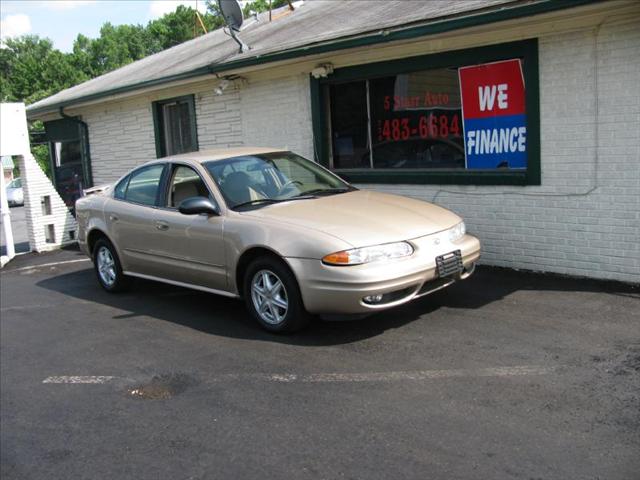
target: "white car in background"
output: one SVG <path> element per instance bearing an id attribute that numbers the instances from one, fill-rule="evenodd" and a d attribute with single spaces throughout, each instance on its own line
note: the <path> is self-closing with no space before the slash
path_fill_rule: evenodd
<path id="1" fill-rule="evenodd" d="M 8 203 L 10 207 L 17 206 L 24 206 L 24 198 L 21 178 L 17 178 L 12 181 L 6 186 L 6 190 Z"/>

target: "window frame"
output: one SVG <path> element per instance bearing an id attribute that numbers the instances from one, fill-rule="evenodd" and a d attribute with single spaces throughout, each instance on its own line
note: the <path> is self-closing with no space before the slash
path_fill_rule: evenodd
<path id="1" fill-rule="evenodd" d="M 154 134 L 156 154 L 156 158 L 163 158 L 168 156 L 165 145 L 163 107 L 168 104 L 176 102 L 185 102 L 188 104 L 191 133 L 191 140 L 196 149 L 192 151 L 199 151 L 198 137 L 194 94 L 164 99 L 152 102 L 152 112 L 154 128 Z M 189 152 L 180 152 L 183 153 L 191 153 Z"/>
<path id="2" fill-rule="evenodd" d="M 326 78 L 310 78 L 311 107 L 315 161 L 351 183 L 412 184 L 504 185 L 537 185 L 541 184 L 538 39 L 534 38 L 526 40 L 445 52 L 341 68 Z M 329 121 L 326 106 L 328 85 L 376 78 L 418 71 L 449 67 L 457 67 L 506 60 L 514 58 L 522 58 L 525 87 L 525 97 L 527 140 L 527 170 L 484 170 L 450 169 L 435 170 L 419 169 L 336 169 L 330 167 L 330 150 L 328 130 Z"/>
<path id="3" fill-rule="evenodd" d="M 218 200 L 203 176 L 194 166 L 188 163 L 176 161 L 174 162 L 168 162 L 168 167 L 165 172 L 165 176 L 166 178 L 162 187 L 162 192 L 158 201 L 158 209 L 178 212 L 178 207 L 172 207 L 167 205 L 172 182 L 177 168 L 181 167 L 185 167 L 189 168 L 195 172 L 203 183 L 209 193 L 209 198 L 216 207 L 220 208 Z"/>
<path id="4" fill-rule="evenodd" d="M 167 182 L 167 166 L 170 165 L 166 162 L 158 162 L 141 166 L 133 170 L 120 180 L 113 189 L 111 197 L 112 199 L 134 205 L 152 208 L 159 208 L 163 190 L 166 186 Z M 151 168 L 159 166 L 159 165 L 163 167 L 160 177 L 155 200 L 153 204 L 146 204 L 132 201 L 126 198 L 130 184 L 130 181 L 133 176 L 138 173 Z M 122 198 L 116 196 L 117 186 L 124 182 L 127 184 Z"/>
<path id="5" fill-rule="evenodd" d="M 124 177 L 116 183 L 113 189 L 112 196 L 115 200 L 125 201 L 126 192 L 128 188 L 128 184 L 131 176 L 131 172 Z M 120 185 L 124 185 L 123 190 L 123 197 L 118 196 L 117 192 Z"/>

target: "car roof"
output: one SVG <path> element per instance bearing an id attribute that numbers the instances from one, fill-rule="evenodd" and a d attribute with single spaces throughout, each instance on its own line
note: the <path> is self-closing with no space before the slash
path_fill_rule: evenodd
<path id="1" fill-rule="evenodd" d="M 257 147 L 234 147 L 236 148 L 214 149 L 209 149 L 177 155 L 162 158 L 157 160 L 167 161 L 178 160 L 185 160 L 200 163 L 208 161 L 214 161 L 226 159 L 239 156 L 261 154 L 286 151 L 286 149 L 279 148 Z"/>

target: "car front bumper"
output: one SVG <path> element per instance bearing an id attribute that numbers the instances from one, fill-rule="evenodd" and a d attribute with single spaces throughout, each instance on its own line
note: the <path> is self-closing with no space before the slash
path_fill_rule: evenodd
<path id="1" fill-rule="evenodd" d="M 408 241 L 414 246 L 414 253 L 409 257 L 390 261 L 352 266 L 329 266 L 316 259 L 286 258 L 297 278 L 305 307 L 310 313 L 327 315 L 336 314 L 357 314 L 372 313 L 400 305 L 445 287 L 458 280 L 467 278 L 473 272 L 476 262 L 480 256 L 480 241 L 472 235 L 466 235 L 456 242 L 448 240 L 446 231 Z M 436 257 L 456 251 L 460 251 L 463 270 L 456 275 L 439 278 L 436 263 Z M 383 300 L 378 303 L 368 303 L 364 297 L 383 295 Z"/>

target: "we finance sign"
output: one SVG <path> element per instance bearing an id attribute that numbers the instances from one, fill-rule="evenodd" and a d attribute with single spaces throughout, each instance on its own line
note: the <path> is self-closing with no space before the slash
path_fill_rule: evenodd
<path id="1" fill-rule="evenodd" d="M 485 64 L 459 68 L 459 76 L 461 92 L 466 166 L 470 169 L 527 168 L 527 139 L 525 107 L 525 87 L 520 59 L 514 59 Z"/>

